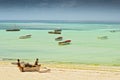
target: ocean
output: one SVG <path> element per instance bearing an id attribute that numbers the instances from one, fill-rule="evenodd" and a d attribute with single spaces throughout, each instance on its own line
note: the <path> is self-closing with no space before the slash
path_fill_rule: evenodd
<path id="1" fill-rule="evenodd" d="M 39 57 L 40 62 L 48 63 L 62 63 L 81 64 L 86 64 L 105 65 L 120 66 L 120 23 L 113 23 L 93 22 L 79 22 L 61 21 L 0 21 L 0 60 L 15 60 L 19 58 L 19 59 L 28 60 L 34 60 Z M 68 45 L 61 45 L 57 44 L 61 41 L 55 41 L 55 37 L 56 39 L 58 37 L 63 37 L 63 41 L 67 40 L 71 40 L 71 43 Z M 55 29 L 61 29 L 63 33 L 59 34 L 50 34 L 47 32 L 52 31 Z M 31 38 L 25 39 L 19 39 L 20 36 L 28 35 L 32 35 Z M 18 28 L 21 30 L 19 31 L 6 31 L 6 29 L 11 29 L 14 28 Z M 103 37 L 106 36 L 106 38 L 100 38 Z"/>

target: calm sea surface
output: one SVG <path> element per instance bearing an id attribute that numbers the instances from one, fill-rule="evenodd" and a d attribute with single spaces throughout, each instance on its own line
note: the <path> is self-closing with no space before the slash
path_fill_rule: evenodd
<path id="1" fill-rule="evenodd" d="M 14 21 L 12 22 L 6 21 L 1 21 L 0 24 L 0 59 L 3 60 L 10 60 L 20 58 L 20 59 L 33 60 L 36 58 L 39 58 L 41 62 L 52 62 L 50 63 L 57 62 L 70 63 L 85 64 L 89 64 L 108 65 L 116 65 L 116 66 L 120 65 L 120 24 L 116 23 L 89 23 L 69 22 L 28 22 L 18 22 Z M 70 40 L 72 41 L 70 45 L 64 45 L 62 46 L 58 45 L 58 42 L 60 41 L 55 41 L 55 38 L 59 37 L 61 36 L 63 37 L 63 41 L 66 40 Z M 58 28 L 62 29 L 62 34 L 48 34 L 49 31 L 53 31 L 55 29 L 60 29 Z M 6 29 L 11 29 L 13 28 L 18 28 L 22 29 L 20 31 L 12 32 L 7 32 Z M 31 38 L 27 39 L 19 39 L 20 36 L 23 36 L 28 34 L 32 34 Z M 98 37 L 102 37 L 103 36 L 107 36 L 107 39 L 98 39 Z M 116 32 L 111 32 L 111 31 L 115 31 Z"/>

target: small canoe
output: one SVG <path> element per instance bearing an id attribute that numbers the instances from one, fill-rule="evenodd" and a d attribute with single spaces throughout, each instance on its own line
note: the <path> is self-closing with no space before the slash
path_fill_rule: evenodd
<path id="1" fill-rule="evenodd" d="M 57 43 L 60 45 L 66 45 L 70 44 L 71 40 L 66 40 L 61 42 Z"/>

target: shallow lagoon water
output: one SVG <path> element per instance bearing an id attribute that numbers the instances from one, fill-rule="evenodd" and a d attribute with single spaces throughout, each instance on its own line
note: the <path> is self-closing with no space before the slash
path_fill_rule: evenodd
<path id="1" fill-rule="evenodd" d="M 19 22 L 15 21 L 11 22 L 7 21 L 9 22 L 0 22 L 0 59 L 3 60 L 13 60 L 18 58 L 28 60 L 32 60 L 32 62 L 35 58 L 39 58 L 40 62 L 59 63 L 65 63 L 82 64 L 86 64 L 105 65 L 114 65 L 119 66 L 120 64 L 120 24 L 116 23 L 85 23 L 67 22 L 69 23 L 63 22 L 65 23 L 59 22 L 40 22 L 24 22 L 26 21 Z M 67 40 L 69 39 L 72 41 L 70 45 L 59 46 L 57 41 L 55 41 L 55 38 L 61 36 L 63 37 L 63 40 Z M 48 31 L 51 31 L 57 28 L 61 28 L 62 30 L 62 34 L 48 34 Z M 16 28 L 17 27 L 21 29 L 21 31 L 13 32 L 6 32 L 5 29 L 14 28 Z M 31 34 L 32 36 L 31 38 L 27 39 L 19 39 L 20 36 L 23 36 L 28 34 Z M 102 40 L 97 38 L 100 36 L 108 36 L 108 39 Z M 109 32 L 112 30 L 119 30 L 116 32 Z"/>
<path id="2" fill-rule="evenodd" d="M 40 62 L 48 62 L 55 63 L 53 62 L 62 63 L 68 63 L 83 64 L 87 64 L 106 65 L 113 65 L 117 66 L 120 65 L 120 32 L 113 32 L 113 33 L 108 29 L 103 29 L 85 30 L 62 30 L 62 34 L 48 34 L 48 31 L 52 31 L 50 30 L 33 30 L 21 29 L 21 31 L 15 32 L 6 32 L 4 29 L 0 30 L 0 56 L 1 60 L 4 59 L 16 59 L 18 58 L 23 59 L 34 60 L 35 58 L 39 58 Z M 71 44 L 69 45 L 60 46 L 56 40 L 55 42 L 55 38 L 61 36 L 63 37 L 63 41 L 68 39 L 72 40 Z M 27 39 L 19 39 L 20 36 L 27 35 L 27 34 L 31 34 L 32 36 L 31 38 Z M 99 36 L 108 36 L 108 39 L 103 40 L 96 38 Z"/>

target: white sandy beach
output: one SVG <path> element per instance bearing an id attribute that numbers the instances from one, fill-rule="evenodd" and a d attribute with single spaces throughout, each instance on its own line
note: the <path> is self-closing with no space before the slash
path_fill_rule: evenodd
<path id="1" fill-rule="evenodd" d="M 83 67 L 85 69 L 75 69 L 59 68 L 48 68 L 51 69 L 51 70 L 52 71 L 43 73 L 41 72 L 42 73 L 36 72 L 20 72 L 20 71 L 16 65 L 7 64 L 7 65 L 3 63 L 1 63 L 0 66 L 0 80 L 119 80 L 120 78 L 120 67 L 100 67 L 95 69 L 95 67 L 91 68 L 93 67 L 90 68 L 89 66 L 88 70 L 86 66 L 85 65 L 86 69 Z M 42 69 L 41 67 L 41 71 L 44 71 L 43 67 Z"/>

